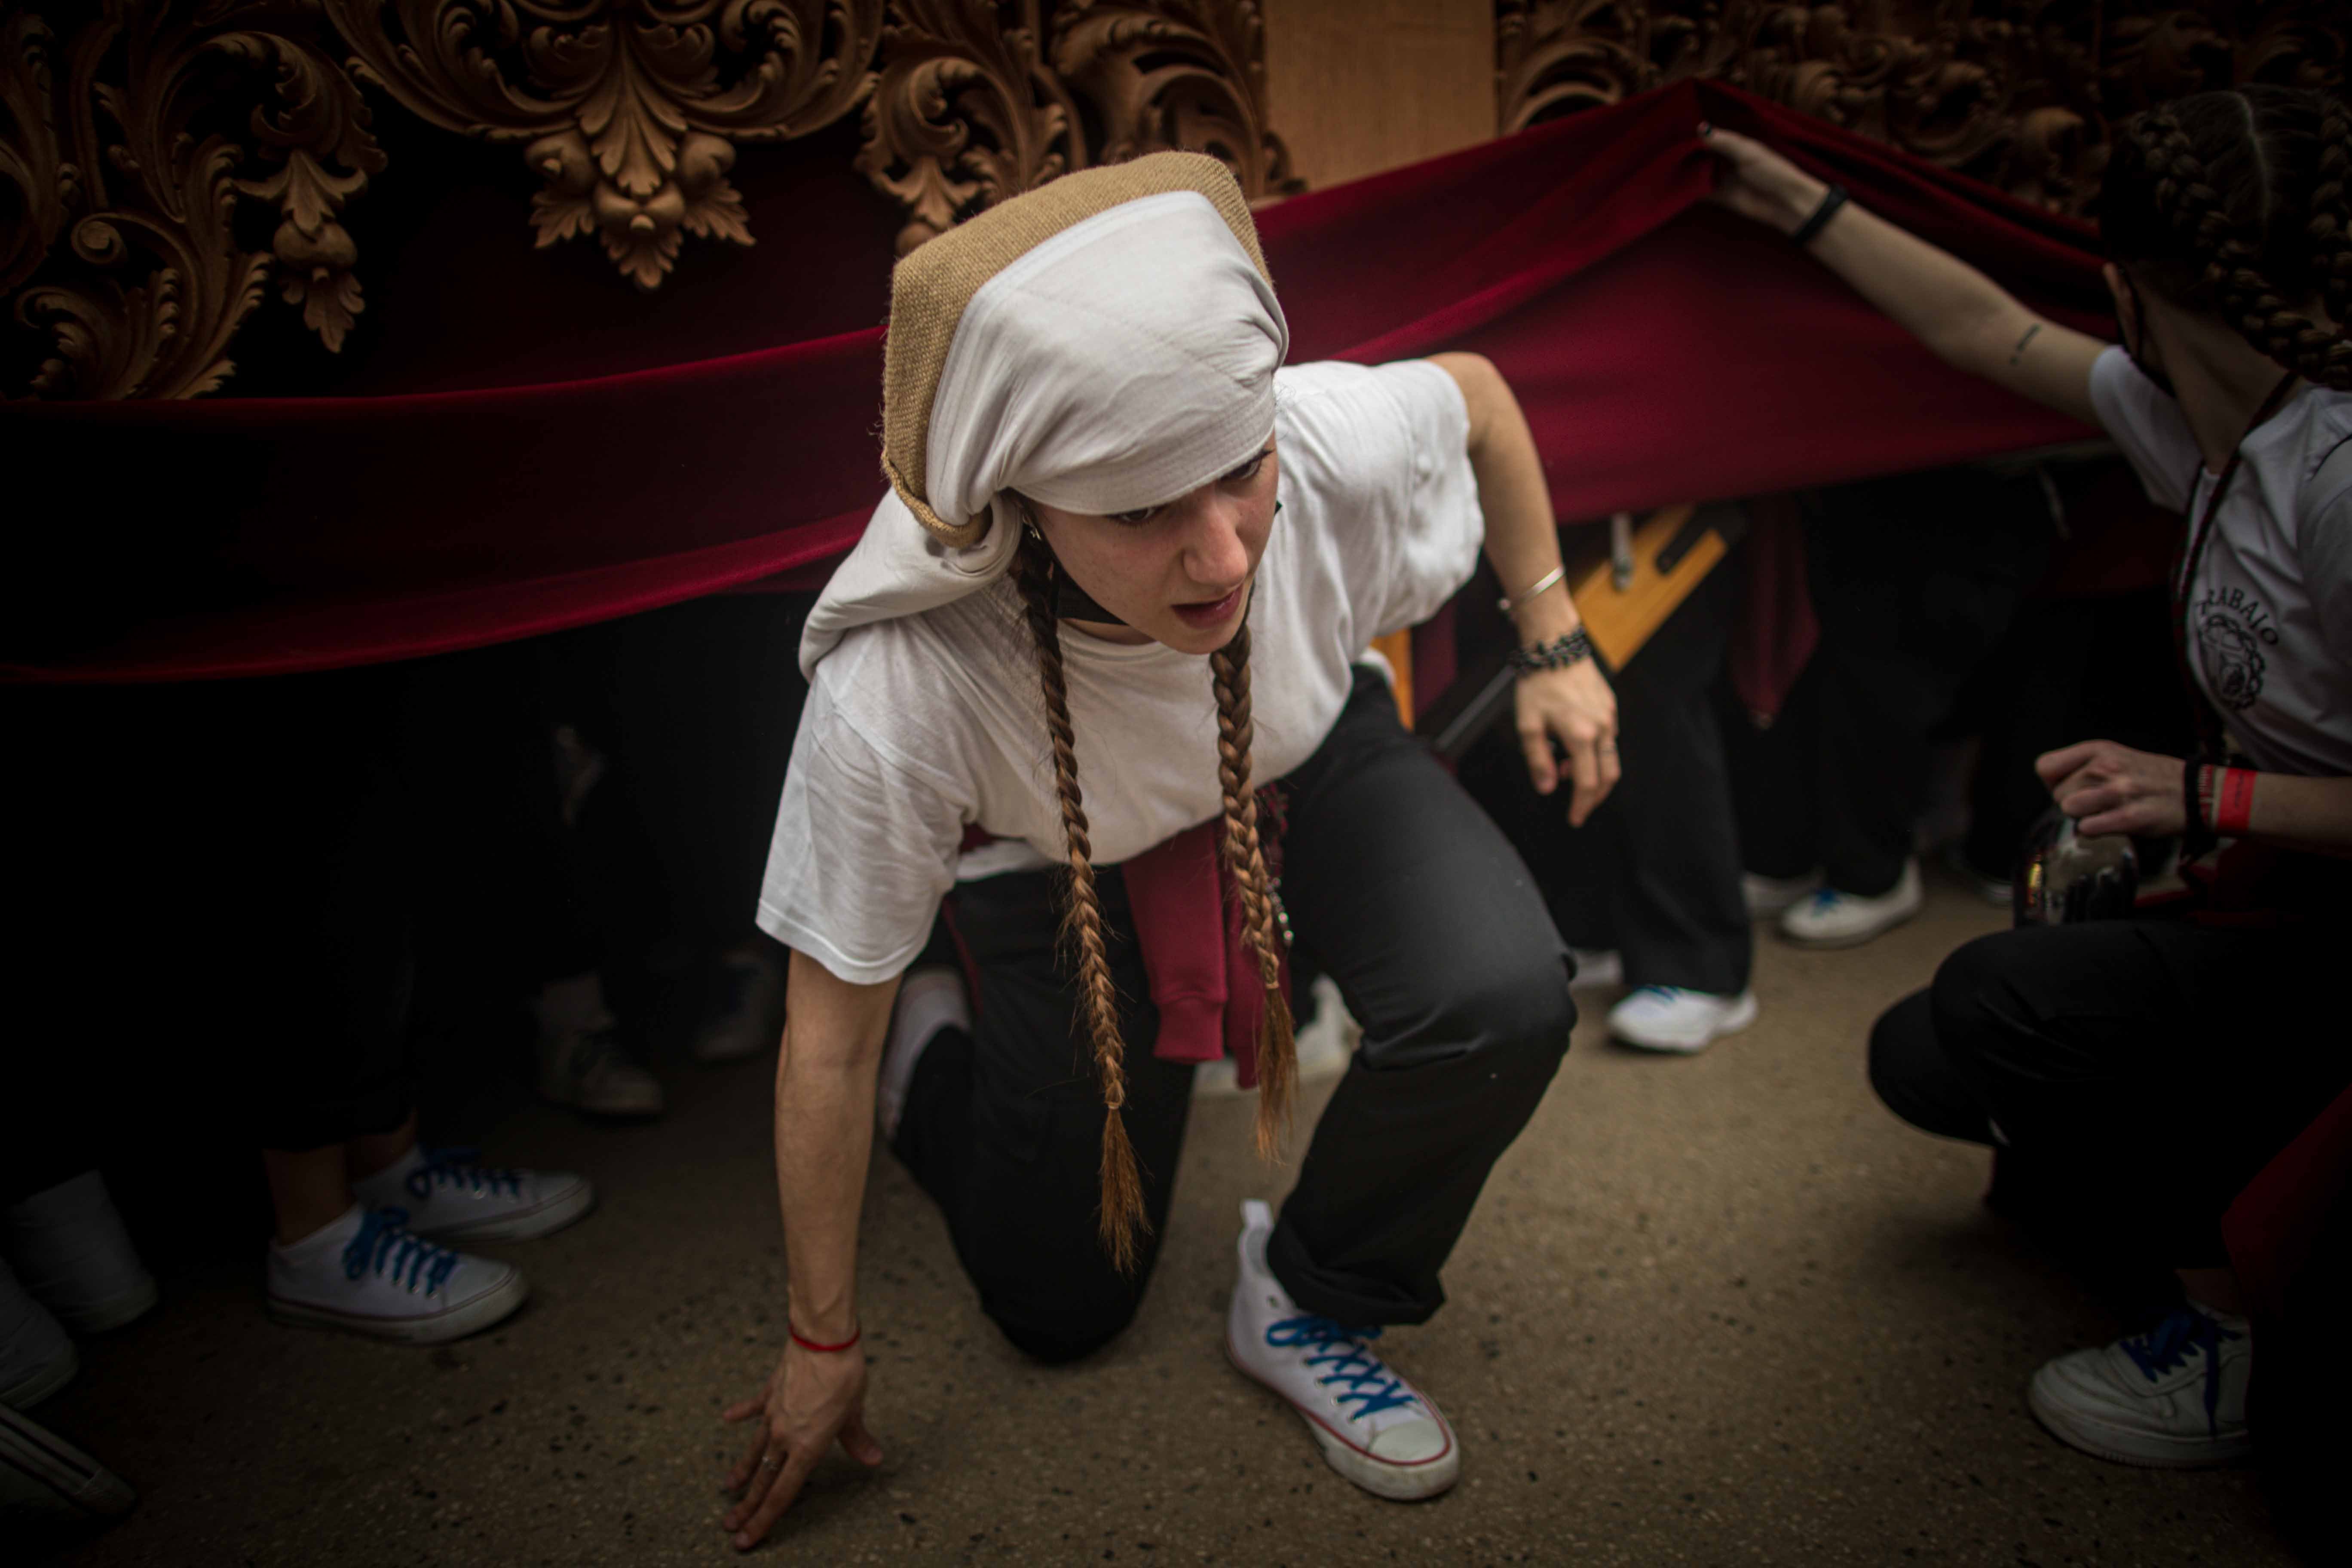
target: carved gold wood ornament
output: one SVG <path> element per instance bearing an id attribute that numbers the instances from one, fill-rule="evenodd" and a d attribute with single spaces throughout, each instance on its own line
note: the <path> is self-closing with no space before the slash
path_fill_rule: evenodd
<path id="1" fill-rule="evenodd" d="M 880 29 L 881 0 L 320 0 L 352 50 L 353 73 L 428 122 L 492 142 L 525 142 L 524 157 L 546 182 L 532 205 L 540 246 L 593 232 L 614 264 L 641 289 L 653 289 L 672 268 L 684 233 L 750 245 L 752 240 L 741 199 L 727 179 L 738 142 L 782 142 L 823 128 L 856 106 L 872 86 L 866 68 Z"/>
<path id="2" fill-rule="evenodd" d="M 362 302 L 352 243 L 336 216 L 384 161 L 367 131 L 367 114 L 348 78 L 304 32 L 274 30 L 284 6 L 109 3 L 63 37 L 37 14 L 20 12 L 0 22 L 0 291 L 13 296 L 15 320 L 46 336 L 50 349 L 28 381 L 40 395 L 94 398 L 194 396 L 216 388 L 229 373 L 228 341 L 259 301 L 274 267 L 284 294 L 330 348 L 339 346 Z M 274 207 L 281 217 L 267 252 L 247 249 L 232 224 L 240 199 Z M 44 268 L 62 239 L 72 264 Z"/>
<path id="3" fill-rule="evenodd" d="M 593 233 L 615 266 L 640 289 L 658 286 L 688 235 L 751 244 L 750 217 L 728 177 L 739 145 L 801 137 L 866 105 L 860 169 L 907 214 L 903 249 L 996 200 L 1073 169 L 1174 145 L 1217 153 L 1257 198 L 1300 189 L 1265 119 L 1260 12 L 1252 0 L 0 0 L 0 289 L 37 342 L 35 369 L 0 372 L 0 393 L 75 397 L 189 396 L 216 389 L 232 372 L 226 347 L 274 279 L 326 348 L 339 349 L 362 306 L 355 244 L 337 218 L 384 166 L 360 88 L 434 125 L 520 149 L 544 182 L 530 216 L 541 247 Z M 267 205 L 278 219 L 268 251 L 238 241 L 242 214 Z"/>
<path id="4" fill-rule="evenodd" d="M 1253 200 L 1294 194 L 1304 187 L 1289 172 L 1286 152 L 1266 123 L 1261 16 L 1254 0 L 1065 0 L 1049 9 L 1038 0 L 893 0 L 876 92 L 866 108 L 858 167 L 908 213 L 898 243 L 902 253 L 992 203 L 1069 171 L 1172 147 L 1212 153 L 1226 162 Z"/>
<path id="5" fill-rule="evenodd" d="M 2107 121 L 2181 93 L 2254 79 L 2326 87 L 2344 81 L 2343 0 L 2187 7 L 2134 0 L 1859 0 L 1852 5 L 1793 4 L 1782 0 L 1497 0 L 1497 123 L 1504 132 L 1687 76 L 1718 78 L 2069 213 L 2086 210 L 2105 159 Z"/>

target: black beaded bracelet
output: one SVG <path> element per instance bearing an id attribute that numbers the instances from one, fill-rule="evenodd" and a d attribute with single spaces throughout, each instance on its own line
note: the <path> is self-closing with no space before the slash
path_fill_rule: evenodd
<path id="1" fill-rule="evenodd" d="M 1585 628 L 1580 626 L 1563 637 L 1530 647 L 1513 648 L 1507 657 L 1509 666 L 1521 677 L 1540 671 L 1565 668 L 1591 657 L 1592 647 Z"/>
<path id="2" fill-rule="evenodd" d="M 2179 864 L 2188 864 L 2200 858 L 2213 848 L 2218 841 L 2216 834 L 2207 819 L 2200 787 L 2202 772 L 2206 764 L 2201 757 L 2193 754 L 2184 761 L 2183 783 L 2184 831 L 2177 858 Z"/>
<path id="3" fill-rule="evenodd" d="M 1818 235 L 1834 215 L 1849 200 L 1849 193 L 1842 184 L 1831 184 L 1821 202 L 1801 226 L 1790 235 L 1791 243 L 1801 248 Z"/>

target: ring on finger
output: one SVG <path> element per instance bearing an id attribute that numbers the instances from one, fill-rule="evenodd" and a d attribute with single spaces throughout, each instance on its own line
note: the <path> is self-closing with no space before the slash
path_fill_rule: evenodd
<path id="1" fill-rule="evenodd" d="M 780 1468 L 783 1462 L 783 1455 L 772 1453 L 761 1460 L 759 1468 L 763 1471 Z"/>

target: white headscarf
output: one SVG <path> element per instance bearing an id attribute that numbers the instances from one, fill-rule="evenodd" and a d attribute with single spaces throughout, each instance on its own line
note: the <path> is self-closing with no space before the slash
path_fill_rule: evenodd
<path id="1" fill-rule="evenodd" d="M 1275 427 L 1274 374 L 1287 351 L 1286 323 L 1272 290 L 1218 211 L 1201 194 L 1181 190 L 1125 202 L 1051 236 L 981 285 L 959 321 L 931 405 L 925 457 L 927 501 L 944 521 L 958 525 L 980 515 L 1009 489 L 1070 511 L 1105 515 L 1168 503 L 1248 461 Z M 810 616 L 800 652 L 804 675 L 854 626 L 927 610 L 979 590 L 1009 569 L 1016 542 L 1013 521 L 1000 512 L 977 545 L 954 550 L 926 531 L 896 493 L 887 495 Z"/>

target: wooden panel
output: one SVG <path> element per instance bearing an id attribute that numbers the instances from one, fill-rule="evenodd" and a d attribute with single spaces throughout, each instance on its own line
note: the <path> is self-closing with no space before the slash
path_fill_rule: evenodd
<path id="1" fill-rule="evenodd" d="M 1615 584 L 1607 553 L 1580 574 L 1571 574 L 1571 593 L 1592 643 L 1613 668 L 1622 668 L 1652 635 L 1727 552 L 1726 540 L 1711 529 L 1688 549 L 1672 573 L 1660 573 L 1656 563 L 1660 553 L 1690 519 L 1696 508 L 1683 505 L 1662 509 L 1634 529 L 1633 537 L 1634 569 L 1630 582 L 1621 590 Z M 1605 537 L 1605 529 L 1585 531 Z"/>
<path id="2" fill-rule="evenodd" d="M 1339 183 L 1488 140 L 1495 132 L 1495 41 L 1492 0 L 1264 0 L 1265 64 L 1269 121 L 1290 153 L 1291 171 L 1313 188 Z"/>

